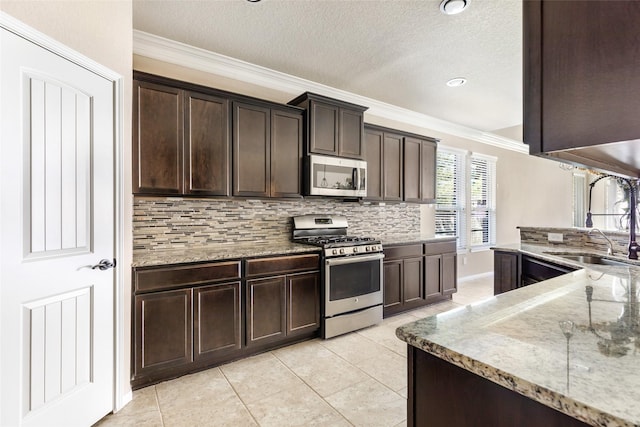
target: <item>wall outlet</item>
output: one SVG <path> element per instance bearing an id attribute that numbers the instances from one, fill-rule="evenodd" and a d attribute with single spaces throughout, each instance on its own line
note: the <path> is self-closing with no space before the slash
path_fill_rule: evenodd
<path id="1" fill-rule="evenodd" d="M 563 234 L 561 233 L 548 233 L 548 241 L 551 242 L 558 243 L 562 243 L 563 241 Z"/>

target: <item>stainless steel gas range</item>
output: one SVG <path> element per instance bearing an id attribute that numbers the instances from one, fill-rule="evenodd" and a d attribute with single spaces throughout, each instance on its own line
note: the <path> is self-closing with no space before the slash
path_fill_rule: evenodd
<path id="1" fill-rule="evenodd" d="M 321 333 L 323 338 L 329 338 L 372 325 L 381 323 L 383 314 L 383 293 L 382 289 L 383 271 L 383 257 L 381 241 L 369 237 L 351 236 L 347 234 L 348 223 L 344 216 L 334 215 L 304 215 L 293 217 L 293 241 L 323 247 L 321 272 L 322 276 Z"/>

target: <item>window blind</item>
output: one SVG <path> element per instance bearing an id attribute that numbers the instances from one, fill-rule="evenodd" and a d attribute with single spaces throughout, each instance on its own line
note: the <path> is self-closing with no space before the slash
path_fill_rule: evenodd
<path id="1" fill-rule="evenodd" d="M 496 164 L 495 159 L 475 154 L 470 156 L 469 169 L 470 213 L 470 247 L 481 247 L 495 244 L 496 214 L 495 191 L 496 169 Z"/>
<path id="2" fill-rule="evenodd" d="M 457 248 L 466 248 L 465 206 L 466 202 L 465 189 L 465 153 L 456 151 L 438 148 L 437 156 L 436 177 L 436 202 L 435 225 L 436 235 L 443 236 L 457 236 Z"/>

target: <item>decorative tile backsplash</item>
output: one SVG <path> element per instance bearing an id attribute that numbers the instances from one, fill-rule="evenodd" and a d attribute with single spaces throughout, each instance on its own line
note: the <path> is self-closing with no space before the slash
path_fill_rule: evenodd
<path id="1" fill-rule="evenodd" d="M 584 228 L 556 228 L 534 227 L 518 227 L 520 232 L 520 239 L 522 244 L 539 244 L 565 246 L 576 248 L 582 248 L 603 251 L 607 251 L 608 245 L 607 241 L 597 232 L 588 233 L 594 229 Z M 628 232 L 610 231 L 604 231 L 605 235 L 612 241 L 615 255 L 623 255 L 628 252 L 629 236 Z M 548 233 L 561 233 L 563 236 L 563 243 L 553 243 L 548 241 Z"/>
<path id="2" fill-rule="evenodd" d="M 220 199 L 144 198 L 134 199 L 133 232 L 133 247 L 135 251 L 200 247 L 233 242 L 282 242 L 291 240 L 292 226 L 291 217 L 306 214 L 338 214 L 346 216 L 349 224 L 349 234 L 378 237 L 410 233 L 420 233 L 420 204 L 390 204 L 384 205 L 364 204 L 336 199 L 266 200 Z"/>

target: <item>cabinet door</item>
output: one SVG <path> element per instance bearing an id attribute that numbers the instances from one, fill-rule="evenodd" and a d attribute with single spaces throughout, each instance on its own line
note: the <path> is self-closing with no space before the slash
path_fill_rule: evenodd
<path id="1" fill-rule="evenodd" d="M 278 276 L 269 278 L 252 280 L 247 280 L 247 346 L 252 346 L 260 344 L 273 342 L 282 339 L 286 336 L 286 295 L 285 276 Z"/>
<path id="2" fill-rule="evenodd" d="M 241 282 L 230 283 L 203 287 L 194 289 L 194 360 L 213 358 L 241 349 L 241 320 L 242 316 L 241 303 Z"/>
<path id="3" fill-rule="evenodd" d="M 287 314 L 287 335 L 293 335 L 306 333 L 319 329 L 320 325 L 320 312 L 319 305 L 320 301 L 319 282 L 319 273 L 315 272 L 286 276 L 287 288 L 287 301 L 288 305 Z"/>
<path id="4" fill-rule="evenodd" d="M 420 169 L 420 177 L 421 183 L 420 200 L 424 203 L 435 203 L 436 194 L 436 162 L 437 146 L 435 142 L 426 141 L 422 141 L 421 146 L 421 151 L 420 156 L 421 160 Z"/>
<path id="5" fill-rule="evenodd" d="M 424 278 L 425 284 L 425 299 L 431 299 L 442 296 L 442 283 L 441 281 L 442 255 L 430 255 L 424 257 L 424 266 L 425 274 Z"/>
<path id="6" fill-rule="evenodd" d="M 404 200 L 408 202 L 421 202 L 421 149 L 422 141 L 414 138 L 404 137 L 404 144 Z"/>
<path id="7" fill-rule="evenodd" d="M 185 365 L 192 362 L 192 316 L 191 289 L 148 294 L 135 297 L 136 308 L 135 313 L 135 376 L 148 375 L 158 370 Z"/>
<path id="8" fill-rule="evenodd" d="M 423 262 L 423 258 L 413 258 L 403 260 L 403 304 L 420 303 L 424 300 Z"/>
<path id="9" fill-rule="evenodd" d="M 185 193 L 192 194 L 229 196 L 229 154 L 230 150 L 229 131 L 229 101 L 225 99 L 192 92 L 185 92 Z"/>
<path id="10" fill-rule="evenodd" d="M 233 148 L 233 196 L 268 197 L 270 190 L 270 109 L 247 104 L 234 103 Z"/>
<path id="11" fill-rule="evenodd" d="M 385 315 L 394 313 L 401 310 L 403 299 L 402 295 L 403 275 L 403 264 L 402 260 L 395 260 L 391 261 L 386 261 L 383 263 L 384 285 L 384 303 L 383 308 Z"/>
<path id="12" fill-rule="evenodd" d="M 339 109 L 338 107 L 311 101 L 310 105 L 309 138 L 309 151 L 312 153 L 334 155 L 338 155 L 338 137 Z"/>
<path id="13" fill-rule="evenodd" d="M 445 296 L 453 294 L 457 291 L 457 255 L 454 253 L 446 253 L 442 255 L 442 270 L 441 281 L 442 295 Z"/>
<path id="14" fill-rule="evenodd" d="M 383 168 L 383 132 L 370 129 L 365 129 L 365 159 L 367 162 L 367 200 L 383 200 L 383 178 L 382 174 Z"/>
<path id="15" fill-rule="evenodd" d="M 133 130 L 133 193 L 140 193 L 180 194 L 183 190 L 183 171 L 182 167 L 183 145 L 183 105 L 182 90 L 166 86 L 144 82 L 134 81 Z"/>
<path id="16" fill-rule="evenodd" d="M 363 159 L 363 113 L 341 108 L 339 110 L 339 155 L 342 157 L 346 157 L 359 159 Z"/>
<path id="17" fill-rule="evenodd" d="M 520 279 L 519 266 L 519 253 L 510 252 L 494 251 L 494 295 L 509 291 L 515 289 L 519 286 Z"/>
<path id="18" fill-rule="evenodd" d="M 270 196 L 275 197 L 301 197 L 302 143 L 302 114 L 273 110 L 271 114 L 271 181 Z"/>
<path id="19" fill-rule="evenodd" d="M 383 158 L 383 196 L 384 200 L 395 201 L 401 201 L 403 196 L 403 169 L 402 146 L 403 138 L 399 135 L 384 133 Z"/>

